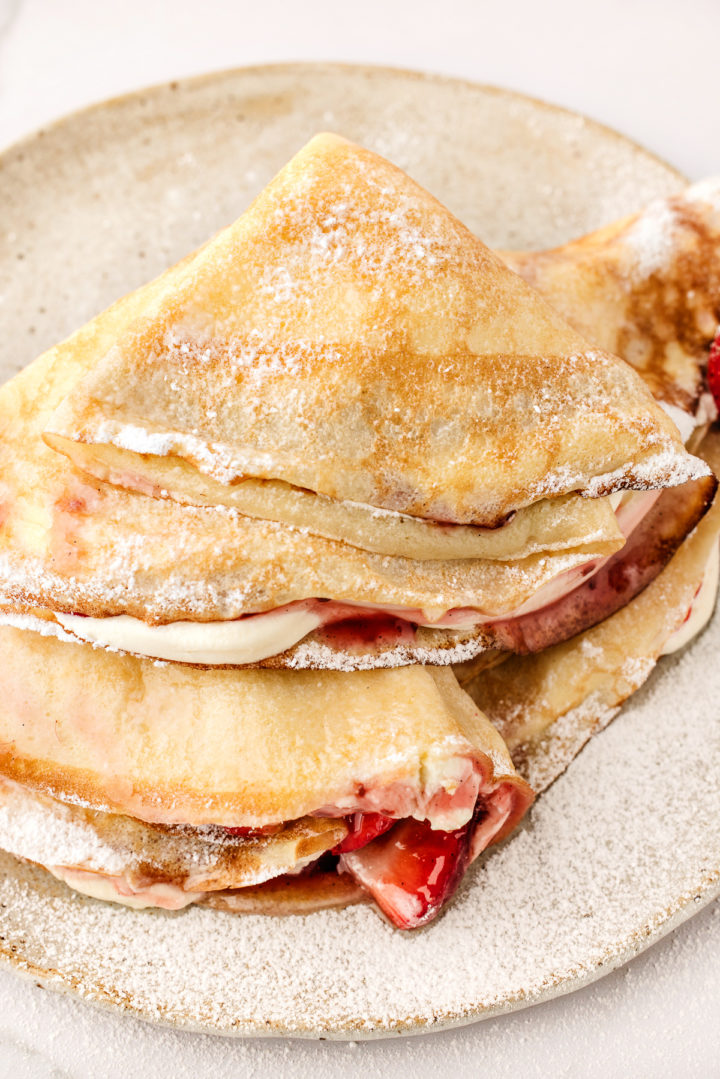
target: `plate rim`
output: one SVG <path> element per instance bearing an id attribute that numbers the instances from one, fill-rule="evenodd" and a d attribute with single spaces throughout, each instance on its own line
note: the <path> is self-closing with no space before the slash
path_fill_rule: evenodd
<path id="1" fill-rule="evenodd" d="M 186 88 L 192 88 L 237 75 L 296 71 L 351 72 L 355 74 L 375 74 L 407 78 L 413 81 L 460 87 L 472 91 L 477 90 L 500 97 L 531 104 L 537 108 L 574 119 L 580 118 L 590 128 L 641 153 L 672 174 L 683 184 L 690 183 L 689 178 L 673 165 L 658 154 L 629 136 L 582 112 L 511 88 L 431 71 L 393 65 L 332 61 L 278 61 L 269 63 L 232 66 L 212 71 L 145 84 L 141 87 L 102 98 L 63 114 L 0 147 L 0 169 L 7 164 L 6 158 L 23 152 L 34 142 L 90 115 L 111 108 L 121 108 L 144 96 Z"/>
<path id="2" fill-rule="evenodd" d="M 391 1025 L 367 1027 L 367 1025 L 286 1027 L 275 1026 L 271 1020 L 264 1023 L 239 1022 L 224 1028 L 150 1012 L 100 987 L 86 988 L 77 976 L 65 974 L 18 957 L 15 946 L 0 938 L 0 968 L 13 972 L 43 988 L 84 1002 L 106 1012 L 125 1014 L 151 1025 L 166 1029 L 226 1038 L 273 1038 L 338 1041 L 364 1041 L 411 1037 L 460 1028 L 538 1005 L 583 989 L 623 966 L 656 944 L 720 896 L 720 866 L 707 875 L 701 886 L 679 897 L 675 906 L 667 907 L 662 923 L 647 921 L 612 954 L 602 960 L 591 970 L 579 975 L 571 973 L 531 994 L 518 991 L 512 999 L 460 1015 L 448 1013 L 428 1021 L 408 1018 Z M 79 898 L 83 905 L 103 902 L 79 894 Z M 167 912 L 159 911 L 152 914 L 163 918 Z M 47 883 L 51 887 L 55 883 L 51 878 Z M 14 859 L 22 867 L 22 860 Z"/>

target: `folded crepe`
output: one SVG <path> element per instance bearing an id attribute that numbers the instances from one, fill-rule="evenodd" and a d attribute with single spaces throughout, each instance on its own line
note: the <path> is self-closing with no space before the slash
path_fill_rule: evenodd
<path id="1" fill-rule="evenodd" d="M 720 533 L 720 499 L 716 496 L 713 506 L 656 579 L 627 606 L 597 626 L 539 654 L 525 657 L 512 657 L 470 679 L 464 687 L 503 735 L 517 769 L 540 793 L 567 767 L 586 742 L 612 720 L 625 700 L 647 680 L 661 656 L 681 649 L 703 629 L 713 613 L 718 587 L 718 537 Z M 720 470 L 720 432 L 713 430 L 705 438 L 699 451 L 715 470 Z"/>
<path id="2" fill-rule="evenodd" d="M 656 398 L 666 403 L 684 434 L 690 431 L 681 413 L 696 414 L 706 389 L 704 375 L 709 350 L 720 320 L 720 177 L 698 182 L 676 195 L 654 201 L 643 212 L 630 216 L 563 246 L 545 252 L 502 252 L 503 260 L 535 287 L 576 330 L 600 347 L 621 356 L 641 374 Z"/>
<path id="3" fill-rule="evenodd" d="M 321 136 L 295 158 L 238 222 L 158 280 L 127 297 L 40 359 L 0 393 L 0 616 L 2 620 L 136 654 L 198 664 L 353 668 L 462 661 L 509 640 L 504 624 L 572 594 L 575 602 L 590 577 L 655 507 L 658 486 L 696 486 L 675 529 L 675 545 L 692 528 L 711 496 L 714 480 L 683 448 L 676 430 L 626 364 L 589 346 L 425 191 L 380 158 L 333 136 Z M 629 597 L 606 595 L 589 613 L 596 622 Z M 41 433 L 85 472 L 38 443 Z M 656 572 L 673 550 L 666 542 Z"/>
<path id="4" fill-rule="evenodd" d="M 418 560 L 380 555 L 303 531 L 217 509 L 179 506 L 171 501 L 142 497 L 86 478 L 44 444 L 40 436 L 50 414 L 77 379 L 85 344 L 120 319 L 125 301 L 43 356 L 0 390 L 0 620 L 28 619 L 45 632 L 67 633 L 57 618 L 81 615 L 83 633 L 96 618 L 107 635 L 111 618 L 130 616 L 134 635 L 145 627 L 202 622 L 200 644 L 183 642 L 173 649 L 120 640 L 113 646 L 191 662 L 267 663 L 291 666 L 353 666 L 409 663 L 422 654 L 450 663 L 484 647 L 476 631 L 414 628 L 398 620 L 394 607 L 424 622 L 451 608 L 478 607 L 492 613 L 518 607 L 559 576 L 614 552 L 622 544 L 622 532 L 606 499 L 587 500 L 571 495 L 557 503 L 542 502 L 512 522 L 508 533 L 474 531 L 487 546 L 485 557 Z M 368 614 L 366 605 L 375 605 L 374 620 L 378 633 L 355 639 L 353 621 Z M 203 643 L 210 622 L 237 635 L 228 645 Z M 330 620 L 340 624 L 335 642 L 326 643 L 318 631 Z M 271 609 L 274 617 L 252 622 L 242 616 Z M 129 623 L 111 623 L 115 634 Z"/>
<path id="5" fill-rule="evenodd" d="M 0 714 L 0 848 L 44 866 L 79 891 L 140 906 L 181 907 L 211 895 L 233 909 L 264 909 L 261 885 L 272 880 L 267 909 L 294 909 L 292 878 L 300 874 L 297 899 L 300 909 L 343 902 L 369 893 L 396 926 L 408 928 L 429 922 L 457 886 L 467 865 L 485 848 L 511 831 L 533 799 L 529 786 L 517 776 L 501 738 L 462 691 L 450 671 L 419 668 L 362 673 L 243 671 L 201 671 L 73 646 L 31 632 L 1 628 L 3 708 Z M 338 871 L 350 877 L 338 883 Z"/>

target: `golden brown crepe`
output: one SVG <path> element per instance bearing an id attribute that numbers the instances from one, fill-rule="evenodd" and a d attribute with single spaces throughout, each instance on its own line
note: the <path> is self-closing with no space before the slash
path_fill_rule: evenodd
<path id="1" fill-rule="evenodd" d="M 47 438 L 80 466 L 118 484 L 192 501 L 221 501 L 223 484 L 229 489 L 228 503 L 256 516 L 264 513 L 262 480 L 380 509 L 437 521 L 493 527 L 537 500 L 578 491 L 594 496 L 629 487 L 647 488 L 682 483 L 701 474 L 677 438 L 677 432 L 627 365 L 588 344 L 441 205 L 394 166 L 334 135 L 315 137 L 280 173 L 243 216 L 143 296 L 140 315 L 92 355 L 89 371 L 48 425 Z M 308 498 L 306 526 L 312 528 L 312 500 Z M 239 503 L 237 490 L 247 483 L 250 489 Z M 112 459 L 103 460 L 105 446 L 114 447 Z"/>
<path id="2" fill-rule="evenodd" d="M 130 615 L 144 626 L 226 622 L 305 601 L 358 605 L 353 611 L 325 608 L 299 632 L 221 662 L 275 666 L 351 668 L 467 660 L 497 643 L 493 635 L 462 609 L 492 619 L 512 616 L 524 606 L 549 602 L 547 588 L 566 587 L 623 544 L 608 500 L 580 497 L 616 487 L 668 484 L 702 474 L 703 466 L 681 449 L 677 433 L 624 364 L 594 353 L 439 204 L 386 162 L 333 136 L 314 139 L 237 223 L 179 266 L 117 304 L 39 360 L 0 394 L 5 485 L 0 536 L 0 618 L 62 635 L 67 631 L 111 648 L 191 662 L 198 649 L 165 652 L 154 644 L 110 636 L 108 625 L 67 624 L 66 615 L 104 619 Z M 95 378 L 101 388 L 126 343 L 140 348 L 142 372 L 181 389 L 188 407 L 212 405 L 211 383 L 226 370 L 212 348 L 199 367 L 182 343 L 176 351 L 184 373 L 179 383 L 151 342 L 154 331 L 188 327 L 201 308 L 211 320 L 237 374 L 216 417 L 247 406 L 273 423 L 299 432 L 298 400 L 321 417 L 305 431 L 303 460 L 339 471 L 328 484 L 281 471 L 275 479 L 258 473 L 228 484 L 176 454 L 132 457 L 109 443 L 62 445 L 100 479 L 146 493 L 138 499 L 79 476 L 37 442 L 64 398 L 72 403 Z M 378 453 L 398 477 L 408 504 L 343 485 L 347 462 L 331 439 L 321 451 L 316 439 L 327 424 L 359 453 L 357 473 L 376 486 Z M 262 282 L 279 267 L 292 268 L 298 291 L 279 309 Z M 262 362 L 247 361 L 245 314 L 274 335 Z M 343 245 L 317 246 L 340 192 L 353 196 L 343 211 Z M 362 423 L 385 433 L 363 450 L 351 414 L 357 405 Z M 413 502 L 424 483 L 443 491 L 444 507 Z M 412 225 L 416 236 L 413 258 L 396 259 Z M 167 505 L 167 497 L 211 504 L 215 511 Z M 511 476 L 525 488 L 520 501 L 501 486 Z M 494 530 L 447 521 L 475 520 L 499 525 L 509 510 L 511 518 Z M 329 633 L 322 627 L 344 618 L 359 628 Z M 285 364 L 288 342 L 301 349 L 298 364 Z M 467 508 L 476 496 L 485 501 L 484 517 Z M 325 343 L 341 351 L 325 370 Z M 246 434 L 262 447 L 264 434 L 251 425 Z M 123 385 L 144 386 L 141 370 Z"/>
<path id="3" fill-rule="evenodd" d="M 347 874 L 339 874 L 334 871 L 316 871 L 309 874 L 276 878 L 258 886 L 250 886 L 239 889 L 208 893 L 201 901 L 203 905 L 233 913 L 251 913 L 282 916 L 311 913 L 315 911 L 335 907 L 343 907 L 368 900 L 368 894 Z"/>
<path id="4" fill-rule="evenodd" d="M 221 828 L 196 829 L 151 825 L 130 817 L 100 813 L 33 793 L 13 782 L 0 781 L 0 837 L 2 849 L 24 861 L 32 862 L 82 894 L 140 909 L 152 906 L 175 911 L 196 903 L 235 913 L 298 914 L 369 900 L 369 895 L 348 875 L 312 862 L 347 835 L 348 829 L 343 819 L 313 818 L 289 824 L 273 835 L 238 837 Z"/>
<path id="5" fill-rule="evenodd" d="M 514 778 L 501 744 L 458 691 L 448 672 L 433 676 L 416 668 L 387 674 L 330 676 L 183 670 L 61 644 L 31 633 L 2 629 L 0 635 L 9 670 L 7 713 L 21 701 L 16 725 L 6 718 L 0 772 L 28 786 L 0 779 L 0 847 L 2 840 L 3 800 L 52 827 L 84 829 L 89 858 L 48 868 L 74 886 L 93 891 L 88 879 L 104 876 L 135 894 L 170 887 L 183 894 L 158 901 L 160 905 L 184 905 L 188 898 L 226 909 L 285 913 L 356 901 L 364 894 L 349 878 L 326 872 L 293 875 L 306 861 L 333 847 L 348 831 L 343 820 L 305 814 L 268 836 L 232 836 L 201 815 L 222 805 L 223 820 L 248 826 L 226 790 L 219 800 L 199 798 L 194 778 L 196 763 L 208 786 L 231 773 L 243 804 L 254 803 L 253 827 L 258 825 L 257 800 L 263 791 L 274 807 L 287 804 L 288 790 L 277 780 L 287 761 L 302 760 L 300 789 L 319 760 L 321 777 L 344 773 L 335 742 L 355 761 L 379 760 L 400 738 L 431 747 L 421 764 L 417 757 L 400 782 L 428 790 L 444 766 L 462 756 L 464 742 L 491 763 L 490 784 L 498 780 L 515 792 L 518 814 L 530 795 Z M 653 651 L 685 615 L 720 524 L 709 514 L 657 582 L 618 615 L 578 638 L 580 654 L 570 645 L 547 650 L 536 660 L 513 661 L 477 681 L 504 725 L 519 763 L 545 785 L 612 712 L 617 695 L 632 691 L 647 665 L 643 650 Z M 75 477 L 66 465 L 43 449 L 33 462 L 45 484 L 45 501 L 24 499 L 19 480 L 6 499 L 10 558 L 18 538 L 35 554 L 48 548 L 53 569 L 62 545 L 43 546 L 62 520 L 73 576 L 83 570 L 96 536 L 104 537 L 103 558 L 114 522 L 123 530 L 121 507 L 136 509 L 145 529 L 131 533 L 138 546 L 157 559 L 159 528 L 186 521 L 192 534 L 204 512 L 164 504 L 158 515 L 144 507 L 159 500 L 138 498 Z M 491 532 L 460 526 L 452 533 L 458 558 L 506 559 L 514 541 L 526 555 L 554 549 L 566 552 L 587 538 L 584 506 L 604 507 L 567 495 L 561 502 L 545 500 L 519 512 L 507 528 Z M 280 520 L 293 512 L 298 525 L 307 511 L 324 521 L 325 536 L 351 519 L 358 548 L 388 549 L 407 528 L 418 561 L 449 550 L 441 529 L 430 522 L 391 514 L 387 530 L 374 530 L 372 514 L 281 483 L 259 483 L 240 498 L 266 495 Z M 8 477 L 21 475 L 28 407 L 40 379 L 48 394 L 68 376 L 74 361 L 59 348 L 7 397 Z M 391 774 L 376 771 L 371 784 L 351 780 L 344 789 L 392 790 Z M 353 741 L 331 708 L 331 701 L 351 711 L 348 721 L 365 733 Z M 376 679 L 406 675 L 401 704 Z M 53 618 L 50 609 L 27 602 L 13 606 L 42 622 Z M 243 752 L 257 783 L 255 787 L 221 739 L 223 731 L 228 744 Z M 669 608 L 646 602 L 662 580 Z M 214 750 L 192 739 L 200 717 Z M 20 840 L 6 848 L 33 858 L 21 828 Z M 212 501 L 217 489 L 197 472 L 191 474 Z M 172 459 L 166 467 L 187 483 L 189 472 Z M 591 660 L 604 648 L 607 656 L 601 672 L 593 672 Z M 241 722 L 237 722 L 237 687 L 242 686 Z M 103 700 L 102 724 L 97 722 L 96 695 Z M 236 680 L 233 716 L 227 688 Z M 12 408 L 19 404 L 20 423 L 13 425 Z M 450 765 L 445 787 L 459 776 Z M 113 469 L 124 462 L 99 455 Z M 378 713 L 394 733 L 378 728 Z M 595 520 L 597 535 L 605 522 L 600 513 Z M 355 681 L 324 685 L 325 678 Z M 59 797 L 92 805 L 72 806 Z M 606 551 L 614 548 L 606 527 Z M 74 531 L 79 517 L 87 531 Z"/>
<path id="6" fill-rule="evenodd" d="M 683 192 L 651 203 L 647 209 L 551 251 L 501 254 L 506 263 L 536 288 L 577 331 L 598 346 L 622 357 L 640 373 L 656 397 L 693 413 L 703 388 L 702 372 L 707 364 L 708 349 L 720 322 L 720 177 L 694 184 Z"/>
<path id="7" fill-rule="evenodd" d="M 672 634 L 683 624 L 703 582 L 710 558 L 716 555 L 720 528 L 720 498 L 716 497 L 712 507 L 658 577 L 640 595 L 616 614 L 589 630 L 533 656 L 513 657 L 467 681 L 465 688 L 503 735 L 517 768 L 539 793 L 567 767 L 586 742 L 616 715 L 624 701 L 642 685 L 650 675 Z M 698 451 L 716 472 L 720 472 L 720 433 L 715 428 L 706 437 Z"/>

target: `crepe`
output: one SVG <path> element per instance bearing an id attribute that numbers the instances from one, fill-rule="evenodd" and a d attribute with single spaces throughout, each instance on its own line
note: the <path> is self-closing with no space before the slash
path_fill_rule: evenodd
<path id="1" fill-rule="evenodd" d="M 30 792 L 16 783 L 0 779 L 0 837 L 2 849 L 23 860 L 33 862 L 82 894 L 138 909 L 153 907 L 174 911 L 197 903 L 237 913 L 297 914 L 369 900 L 368 894 L 347 874 L 339 874 L 335 868 L 314 868 L 305 872 L 301 867 L 338 843 L 349 833 L 343 819 L 311 818 L 289 824 L 273 835 L 239 838 L 222 828 L 193 829 L 179 826 L 150 825 L 135 818 L 93 811 Z"/>
<path id="2" fill-rule="evenodd" d="M 138 301 L 142 313 L 93 354 L 89 371 L 47 426 L 46 438 L 80 467 L 121 485 L 194 502 L 223 500 L 247 513 L 263 515 L 267 483 L 281 483 L 333 499 L 441 522 L 496 527 L 525 505 L 575 491 L 594 496 L 629 487 L 646 488 L 682 483 L 701 474 L 668 421 L 629 366 L 588 344 L 441 205 L 390 163 L 335 136 L 315 137 L 280 173 L 239 219 Z M 310 497 L 304 526 L 313 528 Z M 274 511 L 284 520 L 279 498 Z"/>
<path id="3" fill-rule="evenodd" d="M 575 495 L 549 503 L 544 500 L 516 514 L 504 528 L 496 531 L 459 526 L 452 527 L 431 522 L 321 498 L 283 484 L 253 483 L 251 489 L 262 498 L 260 517 L 265 521 L 282 519 L 294 527 L 303 528 L 310 515 L 306 503 L 312 504 L 313 534 L 343 540 L 365 550 L 411 558 L 441 560 L 464 558 L 518 559 L 539 550 L 550 551 L 572 547 L 580 536 L 591 541 L 598 535 L 614 539 L 618 534 L 607 504 L 601 501 L 591 504 Z M 85 325 L 66 341 L 48 351 L 0 392 L 0 431 L 14 443 L 1 451 L 3 470 L 35 470 L 35 482 L 52 489 L 68 483 L 69 469 L 38 443 L 56 408 L 92 365 L 97 356 L 108 350 L 126 325 L 133 322 L 152 296 L 164 288 L 171 288 L 185 263 L 180 263 L 156 281 L 127 296 Z M 242 505 L 241 492 L 232 490 L 226 499 L 232 509 Z M 179 527 L 183 518 L 169 510 L 165 521 L 173 530 Z M 147 512 L 139 502 L 133 502 L 133 517 Z M 171 471 L 182 463 L 170 461 L 162 464 Z M 152 516 L 150 527 L 157 527 L 161 514 Z M 111 450 L 107 461 L 111 469 L 115 467 Z M 24 460 L 31 445 L 32 462 Z M 67 500 L 72 508 L 74 498 L 69 494 Z M 187 515 L 191 528 L 194 517 Z M 211 520 L 220 528 L 217 517 Z"/>
<path id="4" fill-rule="evenodd" d="M 58 612 L 104 618 L 126 614 L 154 625 L 189 619 L 200 623 L 229 620 L 310 597 L 428 609 L 474 606 L 496 612 L 516 608 L 557 575 L 617 550 L 623 539 L 607 499 L 586 500 L 575 495 L 531 508 L 525 522 L 521 511 L 511 525 L 517 545 L 508 558 L 425 560 L 383 556 L 303 531 L 217 509 L 182 507 L 170 501 L 138 496 L 80 476 L 63 456 L 50 450 L 39 437 L 48 417 L 85 368 L 90 341 L 111 336 L 129 298 L 44 355 L 0 389 L 0 620 L 32 614 L 46 623 L 46 631 L 61 632 L 53 616 Z M 484 648 L 482 636 L 450 630 L 425 630 L 414 639 L 370 642 L 349 660 L 347 648 L 309 643 L 268 660 L 276 665 L 347 666 L 356 663 L 411 663 L 416 656 L 430 654 L 447 663 Z M 490 543 L 506 534 L 504 529 L 484 534 Z"/>
<path id="5" fill-rule="evenodd" d="M 703 377 L 709 348 L 720 321 L 720 177 L 692 185 L 683 192 L 654 202 L 645 210 L 551 251 L 501 254 L 506 263 L 536 288 L 577 331 L 600 347 L 621 356 L 640 373 L 656 397 L 686 411 L 694 413 L 704 388 Z"/>
<path id="6" fill-rule="evenodd" d="M 226 507 L 246 516 L 287 524 L 294 528 L 310 530 L 313 534 L 339 540 L 365 551 L 420 560 L 481 559 L 513 561 L 540 552 L 568 549 L 604 532 L 610 539 L 614 524 L 607 501 L 599 498 L 591 502 L 573 493 L 553 499 L 540 500 L 515 512 L 497 529 L 441 523 L 317 495 L 282 482 L 245 479 L 229 487 L 199 473 L 179 459 L 144 455 L 141 476 L 135 473 L 129 483 L 126 452 L 108 444 L 98 453 L 94 446 L 84 446 L 82 465 L 91 475 L 107 483 L 134 490 L 160 499 L 172 492 L 174 500 L 191 505 Z"/>
<path id="7" fill-rule="evenodd" d="M 517 768 L 538 793 L 546 788 L 568 765 L 585 743 L 617 714 L 623 702 L 646 681 L 671 639 L 686 623 L 708 572 L 715 574 L 705 618 L 712 612 L 717 588 L 718 537 L 720 533 L 720 500 L 717 495 L 711 508 L 658 577 L 641 594 L 616 614 L 589 630 L 533 656 L 513 657 L 465 682 L 466 689 L 504 737 Z M 715 428 L 707 435 L 698 451 L 714 470 L 720 471 L 720 433 Z"/>
<path id="8" fill-rule="evenodd" d="M 587 499 L 552 482 L 552 497 L 529 500 L 496 529 L 430 520 L 303 489 L 283 480 L 252 478 L 228 486 L 176 456 L 137 458 L 131 471 L 120 447 L 71 443 L 103 480 L 130 484 L 146 494 L 136 497 L 93 477 L 83 479 L 39 442 L 39 433 L 52 427 L 57 406 L 101 373 L 124 339 L 133 339 L 180 303 L 198 304 L 209 290 L 221 328 L 240 310 L 227 299 L 263 250 L 268 273 L 278 259 L 311 269 L 314 293 L 345 287 L 351 279 L 364 299 L 357 312 L 357 334 L 365 327 L 382 367 L 383 400 L 405 392 L 413 363 L 427 365 L 452 392 L 469 381 L 491 401 L 514 398 L 501 414 L 514 433 L 477 424 L 488 411 L 479 401 L 454 402 L 464 439 L 495 438 L 504 475 L 509 459 L 527 463 L 527 419 L 573 443 L 579 467 L 587 463 L 578 433 L 598 422 L 617 445 L 634 430 L 636 463 L 664 447 L 666 473 L 648 484 L 693 476 L 709 498 L 711 481 L 701 463 L 679 449 L 678 433 L 620 361 L 593 356 L 593 376 L 604 383 L 596 398 L 585 380 L 578 404 L 571 385 L 591 354 L 567 353 L 576 336 L 433 199 L 385 162 L 331 136 L 314 140 L 235 226 L 158 280 L 126 298 L 41 358 L 0 393 L 2 488 L 0 492 L 0 621 L 136 654 L 202 665 L 357 668 L 464 661 L 515 638 L 493 624 L 552 603 L 621 548 L 626 531 L 606 498 Z M 256 232 L 275 204 L 292 217 L 296 191 L 300 221 L 313 226 L 339 185 L 356 195 L 355 214 L 375 197 L 377 210 L 343 224 L 378 262 L 380 240 L 392 254 L 412 219 L 424 237 L 435 236 L 429 278 L 380 259 L 371 293 L 382 283 L 397 310 L 397 332 L 409 349 L 404 374 L 374 338 L 378 313 L 346 244 L 328 269 L 302 231 L 270 231 L 261 245 Z M 445 314 L 442 348 L 457 349 L 462 326 L 484 327 L 482 348 L 499 347 L 502 334 L 523 333 L 539 348 L 551 338 L 566 350 L 551 371 L 559 384 L 546 386 L 548 355 L 536 355 L 525 365 L 522 384 L 538 401 L 532 406 L 511 381 L 513 367 L 502 354 L 462 352 L 440 371 L 437 353 L 418 340 L 433 323 L 425 300 L 436 293 L 458 321 L 451 331 Z M 316 380 L 314 394 L 330 386 L 317 365 L 269 377 L 261 413 L 279 416 L 277 377 Z M 418 460 L 439 460 L 438 443 L 410 446 L 413 429 L 395 427 L 399 442 Z M 179 507 L 167 498 L 188 481 L 200 501 L 229 503 L 224 507 Z M 408 406 L 428 414 L 451 401 L 432 391 L 432 400 L 408 399 Z M 352 378 L 375 395 L 379 384 L 364 360 Z M 695 523 L 704 503 L 676 521 L 674 546 Z M 201 373 L 193 366 L 187 398 L 209 400 Z M 633 463 L 608 485 L 641 485 Z M 488 321 L 487 295 L 506 312 L 502 324 Z M 551 415 L 559 397 L 591 418 L 589 426 L 565 408 Z M 403 229 L 388 211 L 388 191 L 403 209 Z M 230 250 L 239 278 L 217 271 Z M 462 482 L 481 490 L 482 483 L 463 468 Z M 519 428 L 523 425 L 523 453 L 512 450 Z M 298 313 L 290 302 L 283 309 L 293 325 Z M 610 612 L 590 611 L 586 625 Z M 316 318 L 331 317 L 321 303 Z M 623 402 L 612 398 L 622 382 Z M 468 465 L 464 450 L 452 459 Z M 602 490 L 597 474 L 591 494 Z M 560 638 L 544 636 L 542 647 Z"/>
<path id="9" fill-rule="evenodd" d="M 0 716 L 0 847 L 46 867 L 79 890 L 106 897 L 108 888 L 140 905 L 183 906 L 208 894 L 251 885 L 301 870 L 346 839 L 354 818 L 385 816 L 388 826 L 421 828 L 456 839 L 467 834 L 466 858 L 510 832 L 533 799 L 531 789 L 517 776 L 501 738 L 460 689 L 451 673 L 412 667 L 402 671 L 344 674 L 300 672 L 196 671 L 64 644 L 31 632 L 1 629 L 3 707 Z M 317 881 L 311 890 L 321 906 L 331 901 Z M 226 834 L 228 829 L 271 829 L 270 834 Z M 333 896 L 346 902 L 353 889 L 331 887 Z"/>
<path id="10" fill-rule="evenodd" d="M 197 664 L 352 668 L 465 661 L 500 643 L 492 623 L 549 604 L 621 547 L 626 532 L 607 499 L 580 497 L 612 489 L 689 480 L 710 486 L 705 468 L 681 449 L 677 433 L 623 363 L 595 353 L 433 199 L 383 160 L 330 135 L 313 140 L 235 225 L 159 279 L 120 302 L 40 360 L 0 395 L 5 431 L 5 521 L 0 540 L 0 620 L 129 652 Z M 99 393 L 126 342 L 141 368 L 122 384 L 142 388 L 145 374 L 179 390 L 189 409 L 212 402 L 211 382 L 223 398 L 222 415 L 243 408 L 297 433 L 300 414 L 285 415 L 299 399 L 320 417 L 305 430 L 303 459 L 340 470 L 330 485 L 288 474 L 246 476 L 228 484 L 177 453 L 131 456 L 112 442 L 75 443 L 58 434 L 57 416 L 69 415 L 94 379 Z M 343 453 L 331 439 L 321 453 L 317 441 L 324 424 L 359 447 L 348 406 L 385 433 L 362 458 L 360 471 L 375 484 L 378 446 L 409 497 L 422 469 L 442 469 L 429 482 L 443 489 L 444 508 L 394 502 L 342 485 Z M 183 343 L 180 383 L 151 343 L 152 334 L 195 318 L 201 308 L 232 353 L 233 387 L 212 383 L 226 368 L 211 347 L 198 367 Z M 248 359 L 240 311 L 275 335 L 263 362 Z M 525 493 L 481 515 L 466 513 L 465 496 L 493 501 L 515 469 Z M 264 284 L 279 268 L 292 268 L 298 291 L 277 305 Z M 36 441 L 40 431 L 95 475 L 84 481 Z M 344 191 L 341 245 L 328 215 Z M 416 238 L 413 257 L 398 258 L 411 224 Z M 692 513 L 677 523 L 676 544 L 698 519 Z M 209 636 L 227 638 L 232 621 L 233 648 L 209 647 Z M 327 225 L 333 238 L 331 258 L 316 238 Z M 326 371 L 325 343 L 341 349 Z M 619 467 L 608 445 L 633 457 Z M 286 363 L 289 342 L 302 353 L 297 363 Z M 271 618 L 238 625 L 236 620 L 264 612 Z M 134 499 L 111 485 L 132 487 L 145 495 Z M 215 507 L 173 506 L 170 497 Z M 186 625 L 203 627 L 188 644 Z"/>

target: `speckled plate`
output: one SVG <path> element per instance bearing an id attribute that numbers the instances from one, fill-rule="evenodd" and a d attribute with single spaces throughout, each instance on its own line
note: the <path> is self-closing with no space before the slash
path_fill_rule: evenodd
<path id="1" fill-rule="evenodd" d="M 661 667 L 610 728 L 595 739 L 535 806 L 525 827 L 470 872 L 456 900 L 436 925 L 411 935 L 396 933 L 365 906 L 282 920 L 230 916 L 199 908 L 179 913 L 133 912 L 80 897 L 43 873 L 0 855 L 0 957 L 45 985 L 159 1022 L 218 1033 L 359 1037 L 464 1023 L 571 991 L 632 957 L 720 892 L 720 775 L 711 762 L 719 760 L 720 624 L 717 619 L 699 641 Z M 299 64 L 239 70 L 146 91 L 79 113 L 6 152 L 0 160 L 0 308 L 3 328 L 0 370 L 7 376 L 116 297 L 154 275 L 239 214 L 282 163 L 317 130 L 333 129 L 387 155 L 429 188 L 492 246 L 549 246 L 620 216 L 683 185 L 678 173 L 626 139 L 583 118 L 512 93 L 452 80 L 386 69 Z"/>

